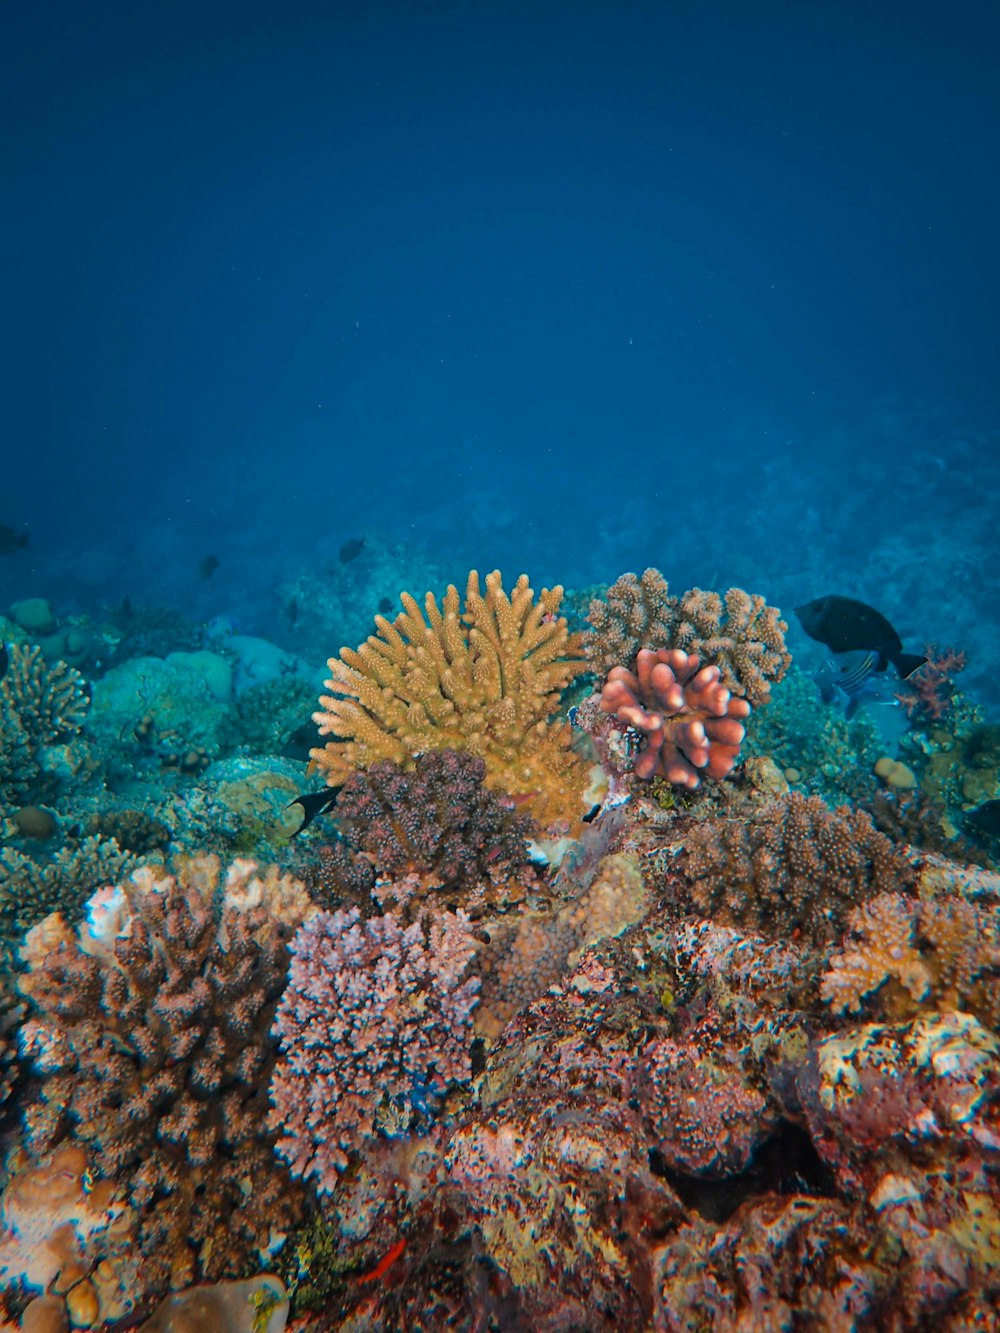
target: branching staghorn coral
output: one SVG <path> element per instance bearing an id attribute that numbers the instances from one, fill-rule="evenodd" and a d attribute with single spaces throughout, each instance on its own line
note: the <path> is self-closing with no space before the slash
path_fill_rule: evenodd
<path id="1" fill-rule="evenodd" d="M 1000 1022 L 1000 930 L 996 910 L 970 903 L 960 896 L 915 898 L 886 892 L 853 910 L 848 921 L 851 937 L 840 952 L 833 955 L 821 984 L 821 993 L 835 1013 L 858 1012 L 866 1003 L 893 1019 L 908 1017 L 922 1009 L 962 1010 L 973 1014 L 988 1026 Z"/>
<path id="2" fill-rule="evenodd" d="M 299 1193 L 275 1157 L 266 1127 L 268 1082 L 276 1053 L 270 1027 L 287 972 L 289 935 L 313 909 L 300 883 L 272 868 L 259 873 L 252 862 L 237 862 L 223 875 L 216 857 L 182 860 L 173 872 L 145 866 L 116 888 L 103 890 L 91 901 L 88 920 L 74 934 L 57 913 L 29 931 L 23 953 L 28 969 L 18 983 L 31 1008 L 21 1033 L 22 1052 L 41 1079 L 37 1100 L 25 1109 L 26 1148 L 36 1161 L 60 1142 L 82 1145 L 97 1176 L 112 1183 L 134 1211 L 143 1264 L 144 1297 L 199 1277 L 233 1276 L 298 1216 Z"/>
<path id="3" fill-rule="evenodd" d="M 411 769 L 420 753 L 447 748 L 471 752 L 486 761 L 486 785 L 520 800 L 542 825 L 575 824 L 583 813 L 588 769 L 571 749 L 569 724 L 551 720 L 558 708 L 560 692 L 584 669 L 577 636 L 569 634 L 565 620 L 557 615 L 563 588 L 543 589 L 537 602 L 524 574 L 507 597 L 498 570 L 487 575 L 484 594 L 476 570 L 468 578 L 464 610 L 456 586 L 450 585 L 440 606 L 432 593 L 426 595 L 423 612 L 409 593 L 400 594 L 404 609 L 393 621 L 376 615 L 377 632 L 356 650 L 342 649 L 339 659 L 330 659 L 330 695 L 320 697 L 323 710 L 313 715 L 321 733 L 337 740 L 311 752 L 330 785 L 341 785 L 351 773 L 384 759 Z"/>
<path id="4" fill-rule="evenodd" d="M 83 677 L 76 669 L 61 662 L 47 665 L 39 648 L 33 645 L 9 644 L 9 666 L 0 686 L 0 719 L 6 727 L 13 718 L 27 734 L 32 747 L 36 747 L 80 731 L 90 703 Z"/>
<path id="5" fill-rule="evenodd" d="M 116 840 L 91 836 L 72 847 L 65 847 L 48 861 L 36 860 L 12 848 L 0 849 L 0 937 L 18 935 L 54 911 L 61 911 L 71 924 L 79 919 L 84 903 L 99 887 L 114 883 L 131 872 L 137 864 L 137 858 L 122 849 Z"/>
<path id="6" fill-rule="evenodd" d="M 667 580 L 659 570 L 648 567 L 639 578 L 633 573 L 622 574 L 608 589 L 604 599 L 595 598 L 591 601 L 587 619 L 592 628 L 584 633 L 584 648 L 589 667 L 602 679 L 617 665 L 633 670 L 638 651 L 643 648 L 667 647 L 671 644 L 676 617 L 677 599 L 670 596 Z"/>
<path id="7" fill-rule="evenodd" d="M 735 693 L 746 697 L 754 708 L 767 702 L 772 684 L 782 680 L 791 663 L 791 655 L 785 647 L 784 633 L 788 628 L 777 609 L 767 605 L 764 597 L 731 587 L 722 597 L 717 593 L 693 589 L 683 594 L 678 607 L 678 617 L 671 646 L 696 654 L 720 668 L 724 682 Z"/>
<path id="8" fill-rule="evenodd" d="M 405 927 L 393 913 L 364 920 L 355 911 L 320 912 L 300 928 L 293 941 L 288 988 L 278 1009 L 275 1029 L 283 1050 L 271 1081 L 271 1125 L 278 1133 L 276 1148 L 296 1176 L 313 1179 L 321 1192 L 332 1193 L 352 1154 L 380 1133 L 404 1132 L 452 1085 L 471 1078 L 472 1013 L 477 1001 L 479 979 L 466 976 L 476 946 L 465 914 L 447 912 Z"/>
<path id="9" fill-rule="evenodd" d="M 593 600 L 587 618 L 592 627 L 584 637 L 585 652 L 592 669 L 603 678 L 616 666 L 633 670 L 639 649 L 679 649 L 719 668 L 726 687 L 756 708 L 768 700 L 771 684 L 782 679 L 792 661 L 783 641 L 787 625 L 776 608 L 767 605 L 764 597 L 733 587 L 723 595 L 698 589 L 689 590 L 679 599 L 669 594 L 667 581 L 658 570 L 650 568 L 638 580 L 634 574 L 624 574 L 609 588 L 606 600 Z"/>
<path id="10" fill-rule="evenodd" d="M 691 899 L 699 912 L 723 924 L 734 924 L 774 939 L 801 929 L 808 943 L 824 943 L 836 938 L 851 907 L 881 892 L 903 889 L 914 880 L 913 868 L 861 811 L 845 806 L 831 812 L 820 798 L 793 794 L 746 820 L 708 819 L 686 831 L 681 871 L 688 882 Z"/>
<path id="11" fill-rule="evenodd" d="M 36 800 L 41 791 L 42 774 L 37 753 L 46 745 L 76 735 L 80 730 L 90 703 L 83 678 L 78 671 L 62 662 L 48 665 L 37 646 L 12 643 L 7 645 L 9 667 L 0 684 L 0 817 L 10 814 L 34 791 Z"/>

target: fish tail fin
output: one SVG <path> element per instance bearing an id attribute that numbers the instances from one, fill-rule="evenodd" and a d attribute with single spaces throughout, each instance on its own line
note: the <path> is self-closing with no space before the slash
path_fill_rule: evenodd
<path id="1" fill-rule="evenodd" d="M 849 698 L 846 706 L 844 715 L 846 720 L 851 720 L 856 714 L 860 706 L 861 700 L 856 696 Z"/>
<path id="2" fill-rule="evenodd" d="M 916 671 L 928 661 L 925 655 L 900 653 L 894 656 L 892 660 L 901 679 L 906 680 Z"/>

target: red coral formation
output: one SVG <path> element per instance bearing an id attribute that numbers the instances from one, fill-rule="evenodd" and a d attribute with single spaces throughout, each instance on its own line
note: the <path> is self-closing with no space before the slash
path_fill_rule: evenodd
<path id="1" fill-rule="evenodd" d="M 897 692 L 896 696 L 910 720 L 918 724 L 941 719 L 950 711 L 955 688 L 954 676 L 964 669 L 967 663 L 966 652 L 954 649 L 939 649 L 934 643 L 926 646 L 926 662 L 906 680 L 904 689 Z"/>
<path id="2" fill-rule="evenodd" d="M 314 1179 L 319 1190 L 332 1193 L 352 1154 L 380 1133 L 405 1133 L 451 1085 L 468 1080 L 471 1074 L 472 1017 L 480 981 L 465 975 L 475 947 L 465 914 L 442 913 L 426 927 L 420 920 L 405 928 L 393 913 L 360 921 L 358 911 L 318 914 L 301 928 L 294 939 L 288 987 L 279 1007 L 275 1026 L 283 1051 L 271 1083 L 271 1126 L 279 1132 L 277 1147 L 295 1175 Z"/>
<path id="3" fill-rule="evenodd" d="M 752 712 L 749 702 L 734 697 L 721 680 L 721 670 L 715 665 L 700 667 L 700 658 L 675 649 L 641 650 L 637 655 L 635 673 L 623 667 L 614 667 L 601 690 L 601 709 L 643 734 L 646 740 L 633 768 L 637 776 L 645 780 L 660 775 L 672 784 L 694 789 L 700 786 L 702 775 L 719 780 L 734 768 L 745 733 L 741 720 Z"/>

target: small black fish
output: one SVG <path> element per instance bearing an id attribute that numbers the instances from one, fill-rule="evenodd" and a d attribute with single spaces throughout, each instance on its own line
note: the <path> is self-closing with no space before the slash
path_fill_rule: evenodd
<path id="1" fill-rule="evenodd" d="M 325 742 L 324 738 L 320 736 L 316 723 L 310 719 L 296 728 L 288 735 L 281 748 L 280 753 L 282 757 L 308 763 L 313 748 L 321 747 Z"/>
<path id="2" fill-rule="evenodd" d="M 7 643 L 0 640 L 0 681 L 4 678 L 9 667 L 10 659 Z"/>
<path id="3" fill-rule="evenodd" d="M 131 619 L 134 615 L 134 610 L 130 596 L 126 594 L 123 598 L 120 607 L 120 614 L 122 618 L 126 620 Z"/>
<path id="4" fill-rule="evenodd" d="M 220 562 L 218 557 L 214 554 L 208 554 L 199 561 L 197 568 L 199 576 L 204 582 L 211 578 L 218 567 Z"/>
<path id="5" fill-rule="evenodd" d="M 1000 839 L 1000 799 L 990 799 L 969 810 L 965 811 L 963 818 L 963 823 L 967 830 L 974 836 L 979 835 L 989 840 Z"/>
<path id="6" fill-rule="evenodd" d="M 365 537 L 356 537 L 348 540 L 340 547 L 339 554 L 339 558 L 342 563 L 347 563 L 353 560 L 360 554 L 364 547 L 365 543 Z"/>
<path id="7" fill-rule="evenodd" d="M 29 534 L 25 531 L 18 531 L 6 524 L 0 523 L 0 555 L 10 555 L 29 546 Z"/>
<path id="8" fill-rule="evenodd" d="M 392 609 L 393 603 L 389 597 L 383 597 L 379 600 L 377 608 L 380 613 L 384 615 L 388 614 Z"/>
<path id="9" fill-rule="evenodd" d="M 297 624 L 299 613 L 299 606 L 298 599 L 293 596 L 288 603 L 287 612 L 287 616 L 290 628 L 294 628 Z"/>
<path id="10" fill-rule="evenodd" d="M 884 671 L 889 661 L 894 665 L 901 679 L 905 679 L 927 661 L 925 656 L 903 653 L 901 639 L 889 621 L 877 610 L 860 601 L 837 595 L 828 595 L 795 608 L 795 613 L 807 635 L 838 653 L 869 649 L 878 654 L 877 671 Z"/>
<path id="11" fill-rule="evenodd" d="M 304 814 L 301 824 L 288 837 L 295 837 L 300 833 L 319 815 L 327 812 L 333 807 L 341 789 L 329 787 L 317 792 L 305 793 L 298 796 L 285 808 L 289 809 L 294 805 L 298 804 L 302 807 Z"/>

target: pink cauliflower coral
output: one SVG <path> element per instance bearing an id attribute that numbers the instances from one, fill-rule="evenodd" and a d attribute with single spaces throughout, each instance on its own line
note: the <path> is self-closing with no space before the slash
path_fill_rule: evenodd
<path id="1" fill-rule="evenodd" d="M 637 656 L 635 673 L 623 667 L 612 668 L 601 692 L 601 709 L 643 734 L 646 740 L 633 768 L 637 776 L 644 779 L 661 776 L 672 784 L 694 789 L 700 786 L 702 775 L 717 779 L 725 777 L 735 765 L 745 733 L 742 722 L 752 711 L 746 699 L 735 698 L 722 682 L 720 667 L 712 665 L 701 667 L 699 657 L 677 649 L 641 649 Z"/>
<path id="2" fill-rule="evenodd" d="M 465 914 L 447 912 L 405 927 L 394 913 L 361 921 L 354 910 L 318 913 L 294 936 L 288 987 L 278 1007 L 275 1029 L 283 1049 L 271 1082 L 271 1127 L 278 1130 L 277 1151 L 288 1160 L 294 1175 L 315 1178 L 319 1191 L 332 1192 L 352 1153 L 374 1136 L 406 1131 L 449 1086 L 471 1078 L 472 1014 L 478 999 L 479 979 L 465 976 L 476 946 Z"/>

